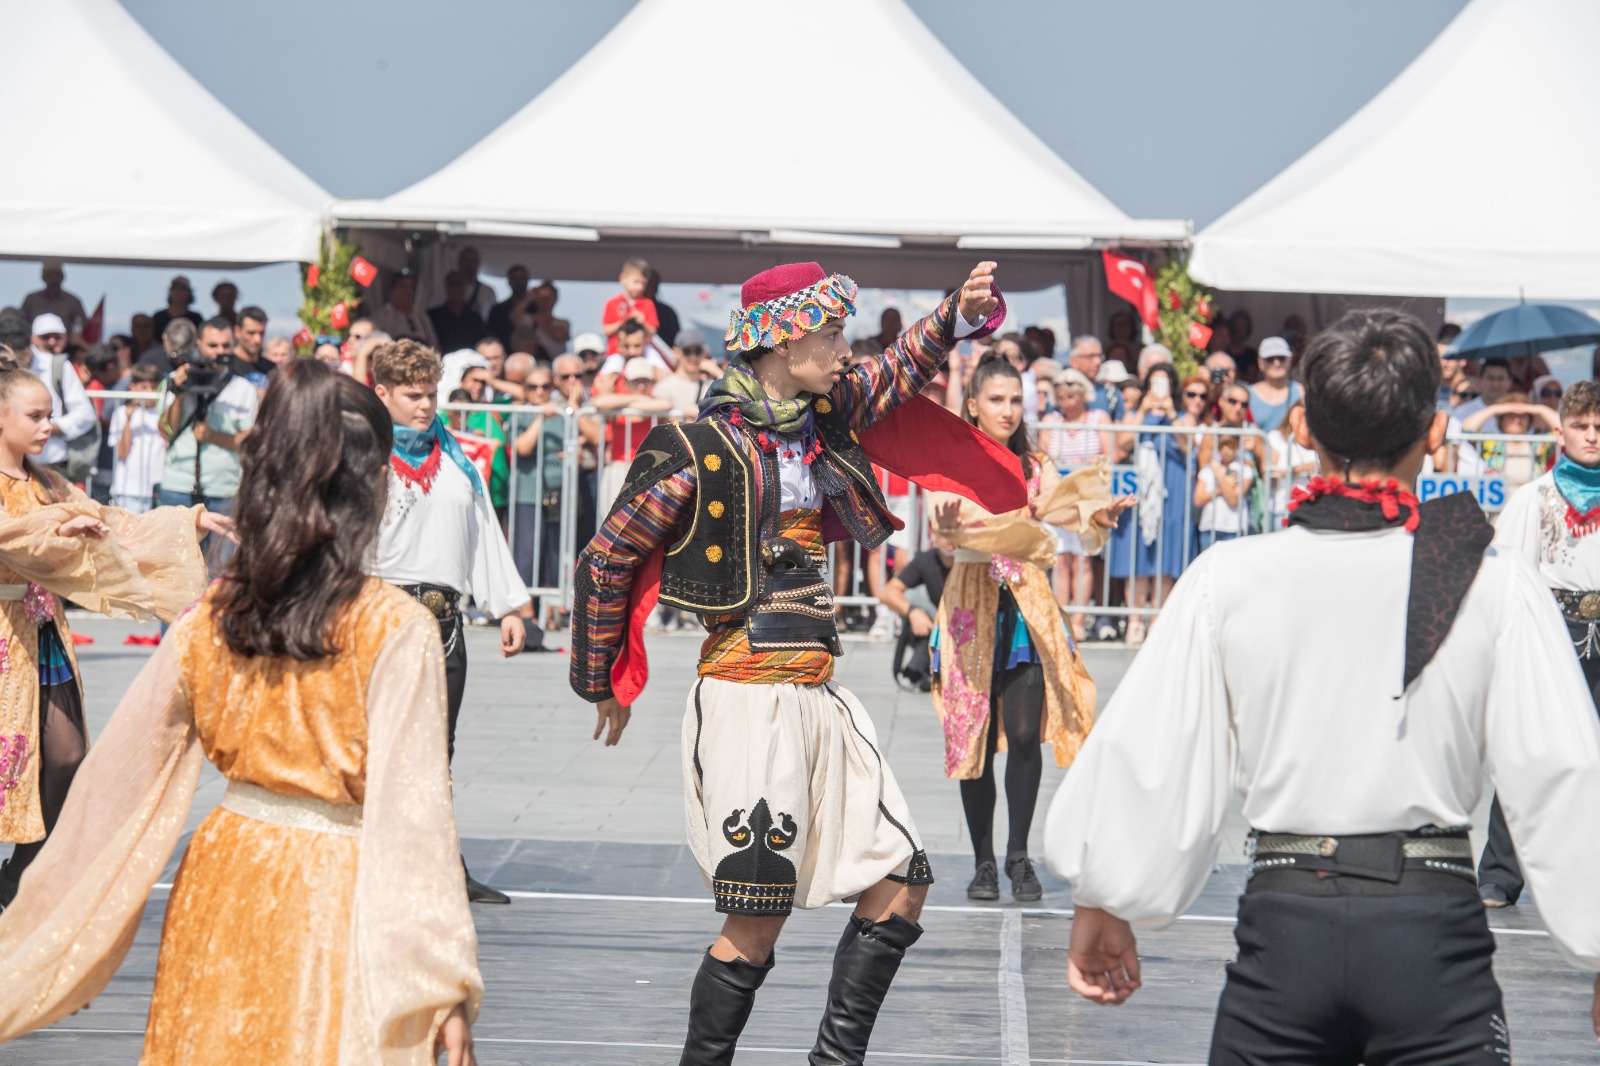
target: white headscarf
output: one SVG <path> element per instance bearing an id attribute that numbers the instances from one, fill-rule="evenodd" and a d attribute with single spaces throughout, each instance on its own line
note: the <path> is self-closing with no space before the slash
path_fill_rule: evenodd
<path id="1" fill-rule="evenodd" d="M 442 360 L 442 373 L 438 388 L 438 401 L 441 407 L 446 403 L 451 392 L 461 387 L 465 375 L 469 370 L 477 368 L 490 369 L 486 358 L 473 349 L 461 349 L 444 356 Z"/>

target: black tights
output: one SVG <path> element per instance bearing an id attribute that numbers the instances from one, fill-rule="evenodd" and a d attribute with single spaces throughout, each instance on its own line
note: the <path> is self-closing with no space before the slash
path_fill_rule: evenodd
<path id="1" fill-rule="evenodd" d="M 69 680 L 64 683 L 43 688 L 40 697 L 41 710 L 39 791 L 42 817 L 46 834 L 52 831 L 64 805 L 75 774 L 86 754 L 87 742 L 81 699 L 76 680 Z M 46 841 L 17 844 L 4 868 L 13 883 L 37 856 Z"/>
<path id="2" fill-rule="evenodd" d="M 994 861 L 993 821 L 996 799 L 994 763 L 1002 720 L 1008 747 L 1005 781 L 1009 826 L 1006 860 L 1025 856 L 1042 774 L 1041 723 L 1044 701 L 1044 674 L 1040 663 L 1026 663 L 994 673 L 984 773 L 978 778 L 959 781 L 962 803 L 977 862 Z"/>

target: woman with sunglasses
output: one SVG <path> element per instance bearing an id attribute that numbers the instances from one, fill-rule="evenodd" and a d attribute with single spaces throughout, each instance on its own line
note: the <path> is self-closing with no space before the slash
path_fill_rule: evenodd
<path id="1" fill-rule="evenodd" d="M 1258 356 L 1261 379 L 1249 387 L 1249 405 L 1252 422 L 1264 432 L 1269 434 L 1284 421 L 1291 406 L 1303 397 L 1303 388 L 1289 378 L 1292 352 L 1288 343 L 1282 337 L 1267 337 L 1262 341 Z"/>
<path id="2" fill-rule="evenodd" d="M 1563 387 L 1554 375 L 1546 374 L 1537 378 L 1533 383 L 1531 394 L 1533 401 L 1558 412 L 1563 394 Z"/>

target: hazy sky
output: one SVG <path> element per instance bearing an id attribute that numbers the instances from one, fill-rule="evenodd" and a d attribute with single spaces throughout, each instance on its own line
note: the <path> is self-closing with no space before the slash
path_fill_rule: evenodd
<path id="1" fill-rule="evenodd" d="M 1320 140 L 1392 79 L 1464 5 L 1464 0 L 974 0 L 909 0 L 911 7 L 996 96 L 1083 176 L 1132 216 L 1191 218 L 1199 228 L 1241 200 Z M 394 192 L 442 167 L 529 101 L 597 41 L 631 6 L 631 0 L 279 0 L 270 3 L 222 4 L 197 0 L 122 0 L 137 20 L 211 92 L 335 196 L 374 197 Z M 105 290 L 113 326 L 139 307 L 160 307 L 168 271 L 69 266 L 69 286 L 91 306 Z M 292 268 L 232 271 L 250 299 L 288 315 L 299 299 Z M 664 165 L 722 166 L 718 145 L 692 143 L 692 115 L 681 130 L 651 131 Z M 641 88 L 685 63 L 727 64 L 730 92 L 749 92 L 756 73 L 748 59 L 694 53 L 662 55 L 660 72 L 641 72 Z M 37 266 L 0 263 L 0 302 L 11 302 L 36 285 Z M 590 298 L 576 285 L 563 292 L 563 310 L 576 317 Z M 214 274 L 191 271 L 203 310 Z"/>

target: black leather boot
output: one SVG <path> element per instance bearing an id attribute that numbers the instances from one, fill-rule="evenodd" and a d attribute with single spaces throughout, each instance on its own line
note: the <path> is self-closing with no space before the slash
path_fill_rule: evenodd
<path id="1" fill-rule="evenodd" d="M 726 962 L 716 958 L 707 950 L 692 987 L 688 1031 L 679 1066 L 726 1066 L 732 1062 L 737 1041 L 750 1015 L 756 993 L 775 964 L 775 952 L 765 965 L 756 965 L 741 959 Z"/>
<path id="2" fill-rule="evenodd" d="M 923 935 L 922 926 L 896 914 L 888 919 L 877 922 L 852 916 L 836 951 L 828 1001 L 815 1045 L 807 1061 L 813 1066 L 862 1066 L 877 1015 L 905 953 Z"/>

